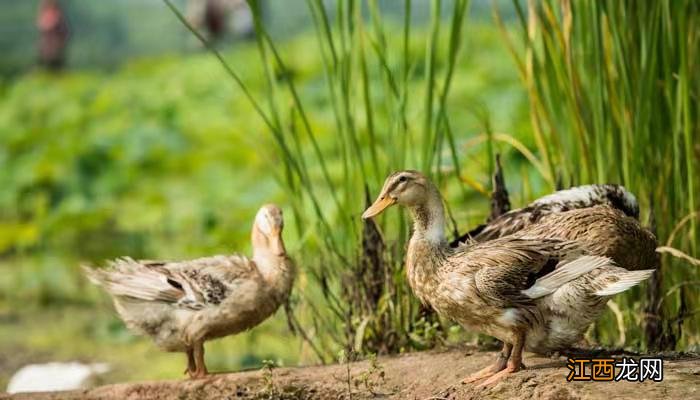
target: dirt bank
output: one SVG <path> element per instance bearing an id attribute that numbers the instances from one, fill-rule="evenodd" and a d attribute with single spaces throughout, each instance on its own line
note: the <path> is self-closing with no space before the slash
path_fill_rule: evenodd
<path id="1" fill-rule="evenodd" d="M 663 368 L 664 375 L 663 382 L 566 382 L 567 372 L 565 357 L 547 358 L 527 354 L 525 360 L 528 369 L 518 373 L 490 388 L 483 389 L 459 383 L 463 377 L 485 366 L 495 357 L 495 353 L 461 348 L 378 358 L 376 362 L 366 361 L 342 365 L 320 366 L 248 371 L 236 373 L 217 374 L 207 379 L 192 381 L 184 379 L 180 380 L 111 385 L 83 391 L 7 396 L 0 395 L 0 399 L 201 399 L 430 399 L 562 399 L 700 399 L 700 358 L 696 355 L 666 355 Z"/>

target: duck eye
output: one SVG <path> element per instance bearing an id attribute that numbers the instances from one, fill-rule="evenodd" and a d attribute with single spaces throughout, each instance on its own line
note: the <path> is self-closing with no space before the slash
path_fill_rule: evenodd
<path id="1" fill-rule="evenodd" d="M 397 181 L 401 182 L 405 182 L 407 181 L 407 177 L 405 176 L 400 176 L 399 180 Z"/>

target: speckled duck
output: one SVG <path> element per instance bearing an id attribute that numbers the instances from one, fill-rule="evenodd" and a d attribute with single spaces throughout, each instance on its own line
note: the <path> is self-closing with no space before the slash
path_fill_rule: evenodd
<path id="1" fill-rule="evenodd" d="M 108 269 L 85 269 L 89 279 L 102 287 L 112 296 L 117 311 L 129 328 L 139 333 L 151 336 L 158 346 L 166 351 L 185 352 L 188 360 L 187 372 L 191 378 L 201 378 L 208 374 L 204 359 L 204 342 L 243 331 L 254 327 L 272 315 L 288 299 L 295 276 L 294 264 L 287 255 L 282 237 L 283 217 L 281 209 L 274 205 L 265 205 L 257 213 L 252 231 L 253 258 L 240 255 L 220 255 L 185 261 L 137 261 L 127 258 L 114 260 Z"/>
<path id="2" fill-rule="evenodd" d="M 573 343 L 580 338 L 580 331 L 570 328 L 570 318 L 587 319 L 578 306 L 582 303 L 603 304 L 612 296 L 633 286 L 650 276 L 653 270 L 628 271 L 615 265 L 614 261 L 607 257 L 593 255 L 580 244 L 572 240 L 534 238 L 523 235 L 508 235 L 479 243 L 471 241 L 456 248 L 449 247 L 444 231 L 444 209 L 439 191 L 425 176 L 415 171 L 401 171 L 388 176 L 377 199 L 363 214 L 363 218 L 372 218 L 394 204 L 406 207 L 412 216 L 414 229 L 408 247 L 406 259 L 406 271 L 411 288 L 422 302 L 431 306 L 440 314 L 454 320 L 470 330 L 493 336 L 504 342 L 504 347 L 495 363 L 466 378 L 466 383 L 484 379 L 481 385 L 489 385 L 522 368 L 522 352 L 526 347 L 540 351 L 544 348 L 552 349 Z"/>

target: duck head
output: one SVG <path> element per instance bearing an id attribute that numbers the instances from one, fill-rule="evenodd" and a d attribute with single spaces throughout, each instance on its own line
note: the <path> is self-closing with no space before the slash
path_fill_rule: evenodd
<path id="1" fill-rule="evenodd" d="M 275 256 L 286 256 L 286 251 L 282 237 L 282 233 L 284 225 L 283 215 L 282 210 L 276 205 L 272 204 L 268 204 L 261 207 L 256 215 L 252 231 L 252 241 L 253 249 L 255 254 L 271 254 Z"/>
<path id="2" fill-rule="evenodd" d="M 426 240 L 434 244 L 443 245 L 446 241 L 444 230 L 444 209 L 441 196 L 436 186 L 425 176 L 420 172 L 409 170 L 393 173 L 387 178 L 377 199 L 362 215 L 363 219 L 371 218 L 379 214 L 392 205 L 396 204 L 406 207 L 409 211 L 413 219 L 414 233 L 411 239 Z"/>
<path id="3" fill-rule="evenodd" d="M 389 207 L 395 204 L 402 205 L 411 208 L 425 204 L 429 199 L 435 195 L 436 190 L 431 182 L 421 172 L 410 170 L 404 170 L 392 174 L 386 179 L 382 189 L 378 197 L 372 205 L 366 209 L 362 216 L 365 219 L 371 218 L 379 214 Z"/>

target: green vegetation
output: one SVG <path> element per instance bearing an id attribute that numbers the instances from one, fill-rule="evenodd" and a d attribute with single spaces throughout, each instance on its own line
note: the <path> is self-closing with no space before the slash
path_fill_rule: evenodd
<path id="1" fill-rule="evenodd" d="M 683 217 L 698 208 L 698 77 L 698 9 L 689 2 L 667 3 L 621 18 L 633 4 L 583 2 L 568 15 L 567 2 L 543 2 L 535 23 L 520 9 L 522 19 L 500 31 L 496 23 L 470 21 L 465 1 L 406 6 L 411 13 L 431 13 L 427 25 L 410 26 L 407 19 L 384 17 L 375 2 L 340 1 L 332 12 L 311 0 L 306 3 L 315 29 L 290 38 L 270 40 L 264 23 L 258 24 L 258 41 L 233 47 L 221 54 L 259 107 L 255 106 L 216 59 L 207 53 L 135 60 L 113 73 L 82 71 L 53 76 L 35 72 L 0 86 L 0 337 L 0 377 L 0 386 L 22 362 L 78 359 L 114 362 L 113 381 L 181 377 L 182 355 L 160 353 L 147 339 L 131 336 L 115 316 L 107 297 L 81 277 L 79 265 L 117 256 L 176 259 L 235 251 L 249 252 L 248 235 L 254 213 L 262 202 L 276 201 L 286 210 L 286 240 L 301 269 L 293 298 L 294 314 L 308 341 L 290 334 L 283 312 L 252 331 L 207 345 L 207 362 L 213 371 L 258 367 L 268 358 L 285 365 L 333 360 L 342 348 L 362 353 L 411 350 L 465 335 L 420 309 L 405 283 L 401 263 L 408 226 L 402 213 L 391 210 L 380 222 L 384 246 L 370 249 L 377 233 L 359 219 L 366 202 L 365 185 L 373 196 L 390 170 L 407 167 L 425 170 L 439 181 L 459 233 L 484 220 L 488 212 L 488 193 L 494 153 L 501 153 L 512 203 L 517 206 L 552 190 L 559 178 L 565 183 L 622 182 L 639 195 L 645 220 L 652 197 L 660 241 L 692 255 L 698 246 L 696 219 Z M 698 345 L 697 271 L 689 264 L 664 255 L 663 310 L 669 322 L 682 316 L 685 325 L 669 324 L 681 350 Z M 643 288 L 617 298 L 628 345 L 642 346 Z M 616 315 L 610 311 L 590 335 L 604 345 L 616 345 L 619 337 Z"/>

